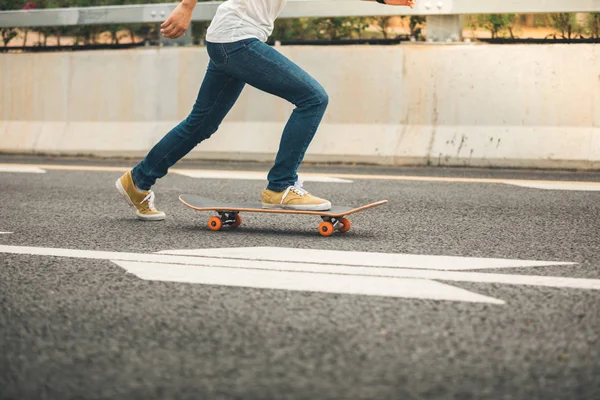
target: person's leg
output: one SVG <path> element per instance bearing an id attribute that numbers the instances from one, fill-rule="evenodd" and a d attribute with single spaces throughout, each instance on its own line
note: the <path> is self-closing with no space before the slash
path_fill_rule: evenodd
<path id="1" fill-rule="evenodd" d="M 279 52 L 263 42 L 251 39 L 234 44 L 222 44 L 222 50 L 226 57 L 223 61 L 223 67 L 226 72 L 261 90 L 287 100 L 296 106 L 283 131 L 279 148 L 274 165 L 268 175 L 268 189 L 277 192 L 286 190 L 290 185 L 294 185 L 298 181 L 297 171 L 314 136 L 325 112 L 328 104 L 328 95 L 321 85 L 312 77 L 298 66 Z"/>
<path id="2" fill-rule="evenodd" d="M 141 190 L 149 190 L 155 184 L 156 180 L 166 175 L 169 168 L 191 151 L 194 147 L 217 131 L 220 124 L 236 102 L 245 85 L 243 81 L 229 74 L 218 67 L 211 60 L 196 101 L 189 116 L 169 132 L 152 148 L 148 154 L 132 171 L 133 180 L 137 188 Z"/>
<path id="3" fill-rule="evenodd" d="M 211 136 L 217 129 L 238 98 L 245 85 L 243 81 L 228 74 L 210 60 L 208 68 L 196 101 L 189 116 L 174 128 L 158 142 L 141 162 L 116 181 L 116 188 L 134 209 L 138 218 L 145 220 L 161 220 L 165 219 L 165 214 L 154 207 L 154 194 L 150 189 L 158 179 L 167 174 L 168 169 L 193 149 L 197 144 Z"/>

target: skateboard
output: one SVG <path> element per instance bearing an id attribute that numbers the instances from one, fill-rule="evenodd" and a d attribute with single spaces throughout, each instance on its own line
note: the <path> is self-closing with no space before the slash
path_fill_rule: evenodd
<path id="1" fill-rule="evenodd" d="M 198 211 L 215 211 L 220 215 L 212 217 L 208 220 L 208 226 L 211 231 L 219 231 L 223 227 L 236 228 L 241 225 L 242 219 L 239 213 L 243 212 L 266 213 L 289 214 L 312 215 L 320 216 L 322 221 L 318 228 L 319 232 L 322 236 L 330 236 L 336 231 L 344 233 L 350 230 L 351 224 L 346 216 L 381 205 L 386 204 L 389 200 L 384 200 L 354 208 L 353 207 L 333 206 L 330 210 L 324 211 L 307 211 L 283 209 L 264 209 L 260 203 L 229 203 L 221 202 L 191 194 L 184 194 L 179 196 L 179 200 L 186 206 Z"/>

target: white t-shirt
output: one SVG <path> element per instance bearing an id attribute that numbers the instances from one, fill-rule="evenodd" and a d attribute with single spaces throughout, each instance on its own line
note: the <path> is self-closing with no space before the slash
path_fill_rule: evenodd
<path id="1" fill-rule="evenodd" d="M 274 22 L 281 12 L 286 4 L 288 0 L 227 0 L 218 7 L 216 14 L 211 23 L 207 31 L 206 38 L 207 42 L 220 43 L 226 43 L 251 38 L 257 38 L 262 41 L 265 42 L 272 33 L 274 26 Z"/>

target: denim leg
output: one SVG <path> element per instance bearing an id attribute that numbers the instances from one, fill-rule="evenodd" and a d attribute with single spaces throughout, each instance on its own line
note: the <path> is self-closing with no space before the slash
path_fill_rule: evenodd
<path id="1" fill-rule="evenodd" d="M 137 189 L 148 190 L 155 184 L 156 180 L 166 175 L 169 168 L 191 151 L 199 143 L 209 138 L 218 128 L 220 124 L 237 100 L 245 85 L 243 81 L 230 75 L 210 61 L 196 101 L 189 116 L 170 131 L 155 145 L 147 155 L 132 171 L 132 176 Z"/>
<path id="2" fill-rule="evenodd" d="M 268 45 L 258 40 L 246 40 L 242 49 L 239 44 L 225 44 L 221 46 L 227 56 L 222 68 L 228 73 L 258 89 L 285 99 L 296 106 L 283 130 L 279 148 L 274 164 L 268 175 L 268 190 L 281 191 L 298 180 L 297 171 L 313 138 L 322 119 L 328 104 L 328 96 L 324 89 L 316 80 L 286 57 Z"/>

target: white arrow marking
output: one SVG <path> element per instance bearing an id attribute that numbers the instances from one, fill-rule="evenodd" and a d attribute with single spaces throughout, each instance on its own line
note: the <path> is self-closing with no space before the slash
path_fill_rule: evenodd
<path id="1" fill-rule="evenodd" d="M 221 266 L 240 267 L 260 265 L 280 265 L 284 268 L 295 268 L 296 265 L 305 263 L 319 266 L 376 267 L 380 271 L 386 268 L 400 268 L 442 270 L 465 270 L 464 265 L 469 265 L 471 269 L 486 269 L 486 261 L 498 268 L 543 266 L 576 264 L 563 262 L 510 260 L 460 257 L 450 257 L 438 256 L 348 252 L 350 255 L 355 255 L 356 259 L 349 259 L 340 256 L 346 252 L 303 249 L 269 248 L 256 247 L 252 248 L 225 249 L 185 250 L 170 250 L 153 254 L 116 252 L 53 248 L 46 248 L 19 246 L 0 246 L 0 252 L 4 253 L 55 256 L 61 257 L 95 259 L 134 261 L 141 261 L 190 265 Z M 369 259 L 360 260 L 358 254 L 393 256 L 399 256 L 396 266 L 388 260 L 382 259 L 382 264 L 378 264 Z M 315 257 L 311 259 L 299 256 L 312 251 Z M 264 257 L 260 257 L 256 249 L 262 249 L 266 252 Z M 326 256 L 328 252 L 335 253 L 339 258 Z M 401 256 L 405 256 L 414 263 L 411 265 Z M 228 257 L 212 257 L 219 254 L 226 255 Z M 282 258 L 275 258 L 278 253 Z M 337 262 L 328 263 L 332 259 Z M 243 258 L 246 253 L 249 258 Z M 433 257 L 435 262 L 430 261 Z M 360 261 L 366 262 L 361 265 Z"/>
<path id="2" fill-rule="evenodd" d="M 576 191 L 600 191 L 600 185 L 593 185 L 574 182 L 563 182 L 565 183 L 558 182 L 546 183 L 526 182 L 522 182 L 514 181 L 516 182 L 506 181 L 505 184 L 529 188 L 548 190 Z"/>
<path id="3" fill-rule="evenodd" d="M 158 252 L 164 254 L 221 258 L 268 261 L 279 261 L 283 260 L 298 263 L 316 263 L 321 264 L 367 266 L 398 268 L 430 269 L 435 270 L 466 270 L 489 269 L 561 265 L 571 265 L 576 263 L 566 262 L 513 260 L 507 259 L 481 258 L 403 254 L 361 252 L 267 247 L 266 247 L 252 247 L 248 248 L 229 248 L 182 250 L 169 250 Z"/>
<path id="4" fill-rule="evenodd" d="M 317 274 L 313 273 L 213 267 L 198 267 L 192 268 L 180 265 L 117 261 L 116 264 L 143 279 L 152 280 L 254 288 L 301 291 L 379 296 L 438 300 L 504 304 L 503 301 L 437 282 L 419 279 L 391 279 L 383 277 L 372 277 L 347 275 Z"/>
<path id="5" fill-rule="evenodd" d="M 263 172 L 243 171 L 245 172 L 231 171 L 213 171 L 191 170 L 174 170 L 171 172 L 193 178 L 218 179 L 250 180 L 267 180 L 267 174 Z M 301 178 L 305 182 L 315 182 L 338 183 L 352 183 L 352 180 L 319 175 L 303 174 Z"/>
<path id="6" fill-rule="evenodd" d="M 21 166 L 13 166 L 5 164 L 6 165 L 0 165 L 0 172 L 6 172 L 27 173 L 45 173 L 46 171 L 42 169 L 37 167 Z"/>
<path id="7" fill-rule="evenodd" d="M 561 288 L 600 290 L 600 280 L 596 279 L 569 278 L 545 276 L 494 274 L 475 272 L 464 272 L 432 270 L 418 270 L 393 267 L 377 267 L 335 264 L 323 264 L 319 261 L 302 263 L 279 261 L 266 261 L 243 259 L 216 258 L 201 256 L 178 256 L 174 255 L 95 251 L 69 249 L 10 246 L 0 246 L 0 253 L 54 256 L 61 257 L 91 259 L 101 259 L 115 261 L 132 261 L 167 265 L 172 266 L 189 266 L 218 267 L 234 269 L 250 269 L 287 272 L 303 272 L 317 274 L 387 277 L 392 278 L 408 278 L 431 279 L 448 281 L 539 286 Z M 551 261 L 546 264 L 542 261 L 538 261 L 539 265 L 554 265 Z M 289 250 L 291 255 L 293 249 L 282 249 Z M 187 272 L 194 270 L 188 267 Z M 247 250 L 253 250 L 257 248 L 248 248 Z M 188 250 L 184 252 L 196 252 Z"/>

